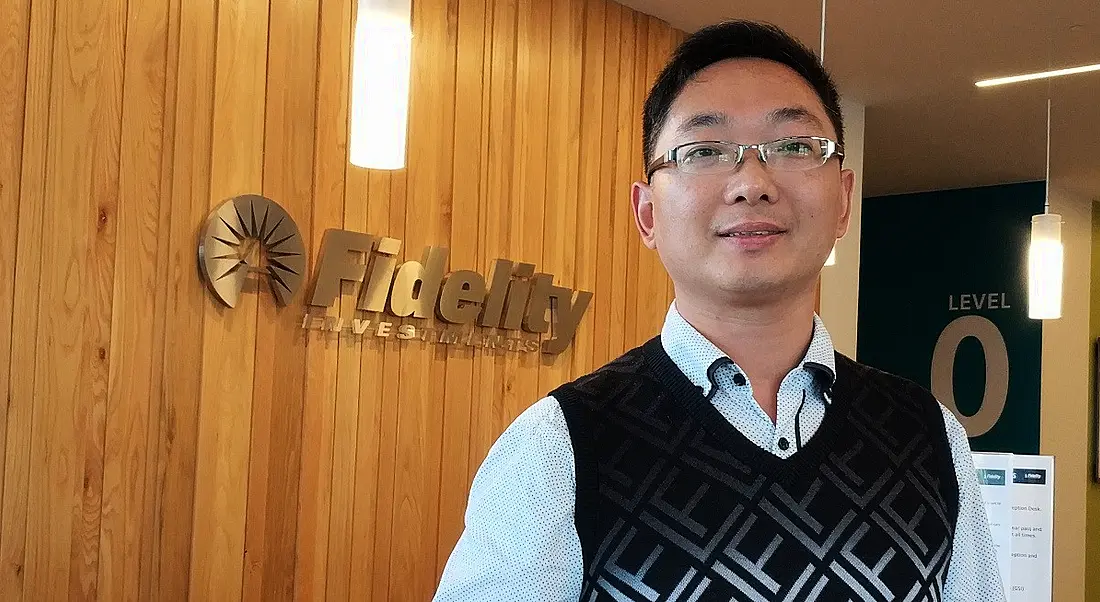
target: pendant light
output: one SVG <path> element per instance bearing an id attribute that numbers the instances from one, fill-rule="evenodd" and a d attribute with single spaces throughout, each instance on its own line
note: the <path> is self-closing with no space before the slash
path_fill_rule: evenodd
<path id="1" fill-rule="evenodd" d="M 822 0 L 821 5 L 820 33 L 819 58 L 820 62 L 824 67 L 826 11 L 826 4 L 827 0 Z M 827 266 L 834 266 L 837 262 L 837 257 L 836 240 L 824 265 Z"/>
<path id="2" fill-rule="evenodd" d="M 1059 214 L 1050 213 L 1050 149 L 1051 127 L 1051 101 L 1049 96 L 1047 101 L 1046 160 L 1046 193 L 1044 212 L 1032 217 L 1031 237 L 1028 255 L 1029 316 L 1033 319 L 1047 320 L 1060 318 L 1062 313 L 1062 299 L 1064 260 L 1064 249 L 1061 239 L 1061 229 L 1062 219 Z"/>
<path id="3" fill-rule="evenodd" d="M 406 142 L 412 43 L 411 20 L 411 0 L 358 0 L 357 16 L 354 31 L 354 46 L 352 62 L 351 116 L 349 138 L 349 162 L 359 167 L 392 170 L 404 168 L 406 160 Z"/>

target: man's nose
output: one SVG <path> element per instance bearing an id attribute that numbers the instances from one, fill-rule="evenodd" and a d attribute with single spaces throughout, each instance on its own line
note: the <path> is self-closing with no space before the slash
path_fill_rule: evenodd
<path id="1" fill-rule="evenodd" d="M 741 163 L 730 175 L 726 188 L 725 198 L 727 203 L 747 202 L 751 204 L 762 202 L 773 202 L 778 198 L 777 189 L 771 171 L 761 159 L 756 149 L 748 149 L 745 154 Z"/>

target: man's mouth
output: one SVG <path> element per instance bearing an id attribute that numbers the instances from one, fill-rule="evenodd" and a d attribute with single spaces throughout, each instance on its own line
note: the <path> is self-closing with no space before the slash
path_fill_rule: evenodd
<path id="1" fill-rule="evenodd" d="M 781 230 L 754 230 L 752 231 L 733 231 L 721 233 L 718 236 L 725 237 L 756 237 L 781 234 L 785 231 Z"/>
<path id="2" fill-rule="evenodd" d="M 721 230 L 717 233 L 719 237 L 734 238 L 745 238 L 764 237 L 782 234 L 787 231 L 773 224 L 761 222 L 752 222 L 740 224 Z"/>

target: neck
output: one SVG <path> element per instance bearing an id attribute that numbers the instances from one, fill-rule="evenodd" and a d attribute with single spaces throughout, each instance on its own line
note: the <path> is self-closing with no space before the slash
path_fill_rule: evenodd
<path id="1" fill-rule="evenodd" d="M 767 414 L 775 419 L 778 388 L 784 377 L 802 361 L 813 336 L 814 292 L 812 288 L 804 293 L 766 304 L 750 306 L 719 305 L 677 295 L 676 306 L 683 318 L 737 364 L 752 384 L 755 398 Z"/>

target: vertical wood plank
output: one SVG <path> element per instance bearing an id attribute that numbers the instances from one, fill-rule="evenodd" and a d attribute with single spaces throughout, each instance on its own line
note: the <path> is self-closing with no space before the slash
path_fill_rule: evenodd
<path id="1" fill-rule="evenodd" d="M 28 598 L 24 596 L 31 559 L 27 557 L 28 546 L 29 492 L 32 486 L 37 487 L 44 471 L 41 458 L 32 455 L 33 442 L 44 438 L 42 427 L 43 400 L 35 395 L 42 256 L 44 252 L 42 233 L 46 201 L 45 190 L 50 138 L 49 134 L 54 33 L 54 8 L 52 2 L 27 2 L 21 7 L 17 4 L 5 4 L 5 15 L 11 15 L 12 43 L 17 48 L 20 23 L 26 24 L 25 110 L 22 120 L 11 127 L 20 131 L 21 147 L 18 188 L 10 184 L 5 185 L 5 194 L 18 194 L 18 212 L 11 323 L 10 380 L 6 388 L 6 413 L 4 459 L 4 492 L 0 514 L 0 598 L 17 602 Z"/>
<path id="2" fill-rule="evenodd" d="M 337 383 L 334 414 L 332 465 L 330 485 L 329 551 L 327 557 L 326 584 L 326 600 L 348 600 L 350 595 L 350 579 L 353 518 L 356 476 L 355 472 L 361 395 L 361 372 L 364 349 L 364 337 L 369 341 L 375 337 L 370 329 L 362 336 L 336 335 L 330 343 L 338 346 Z M 347 194 L 344 206 L 344 229 L 369 233 L 367 221 L 368 178 L 359 170 L 347 169 L 358 173 L 347 179 Z M 346 320 L 356 317 L 359 283 L 343 282 L 338 314 Z"/>
<path id="3" fill-rule="evenodd" d="M 301 334 L 306 340 L 306 372 L 301 424 L 301 458 L 298 479 L 297 557 L 294 570 L 294 600 L 324 600 L 328 550 L 329 508 L 334 416 L 339 350 L 324 333 L 309 332 Z M 347 55 L 350 51 L 350 5 L 327 1 L 320 6 L 317 75 L 317 132 L 313 163 L 315 197 L 312 210 L 311 237 L 307 274 L 314 275 L 319 259 L 324 230 L 331 228 L 341 228 L 343 224 L 344 189 L 347 141 Z M 311 293 L 311 281 L 302 291 L 307 295 Z"/>
<path id="4" fill-rule="evenodd" d="M 536 273 L 544 271 L 542 263 L 543 213 L 546 189 L 546 160 L 548 129 L 550 27 L 551 3 L 519 2 L 517 13 L 516 108 L 514 124 L 514 139 L 518 152 L 514 159 L 513 184 L 509 223 L 512 234 L 509 240 L 508 257 L 534 264 Z M 537 375 L 540 358 L 535 354 L 504 354 L 504 407 L 506 412 L 504 423 L 498 425 L 498 433 L 541 396 Z"/>
<path id="5" fill-rule="evenodd" d="M 358 599 L 370 593 L 375 566 L 374 546 L 379 514 L 378 496 L 380 485 L 379 459 L 383 428 L 382 419 L 388 409 L 395 409 L 395 400 L 385 397 L 387 348 L 397 351 L 393 346 L 368 334 L 362 343 L 360 353 L 355 359 L 358 363 L 359 379 L 357 383 L 358 409 L 353 439 L 348 444 L 355 447 L 350 470 L 355 476 L 352 486 L 346 536 L 340 539 L 346 548 L 340 552 L 351 571 L 346 576 L 346 594 L 342 596 Z M 390 177 L 385 172 L 349 168 L 347 187 L 349 201 L 361 206 L 363 231 L 382 236 L 393 237 L 390 231 Z M 366 314 L 372 320 L 388 320 L 384 314 Z M 397 366 L 396 360 L 390 360 L 391 369 Z M 329 596 L 333 596 L 331 576 Z"/>
<path id="6" fill-rule="evenodd" d="M 633 79 L 635 61 L 636 18 L 632 11 L 624 11 L 620 23 L 620 49 L 628 49 L 619 53 L 619 89 L 616 129 L 617 151 L 615 159 L 615 177 L 611 193 L 612 252 L 610 301 L 611 305 L 609 326 L 610 338 L 610 359 L 618 356 L 627 348 L 632 332 L 633 322 L 631 316 L 633 297 L 629 294 L 631 270 L 630 259 L 632 218 L 630 212 L 628 187 L 634 176 L 633 135 L 636 118 Z"/>
<path id="7" fill-rule="evenodd" d="M 661 266 L 656 252 L 646 249 L 632 222 L 630 230 L 631 246 L 637 251 L 635 276 L 633 280 L 636 284 L 636 300 L 634 312 L 637 318 L 630 346 L 639 345 L 659 332 L 664 312 L 663 303 L 665 295 L 665 273 Z M 643 103 L 655 74 L 654 67 L 661 59 L 661 22 L 653 17 L 641 16 L 640 20 L 645 24 L 645 32 L 639 34 L 636 53 L 639 58 L 634 79 L 636 103 Z M 643 178 L 644 168 L 641 153 L 634 153 L 635 161 L 633 172 L 635 181 Z M 637 146 L 641 147 L 642 133 L 641 120 L 635 116 L 633 137 Z"/>
<path id="8" fill-rule="evenodd" d="M 580 179 L 580 143 L 583 108 L 581 104 L 585 14 L 583 0 L 563 0 L 552 3 L 550 61 L 549 133 L 545 162 L 547 168 L 544 207 L 543 271 L 554 275 L 557 284 L 571 289 L 577 286 L 576 270 Z M 558 356 L 545 356 L 540 358 L 544 364 L 539 371 L 539 390 L 535 395 L 540 395 L 568 380 L 575 347 L 571 345 Z"/>
<path id="9" fill-rule="evenodd" d="M 0 146 L 0 215 L 10 216 L 0 226 L 0 390 L 8 401 L 0 409 L 0 525 L 2 521 L 5 492 L 4 484 L 6 439 L 9 414 L 11 375 L 12 344 L 14 333 L 15 281 L 17 240 L 19 233 L 19 208 L 23 147 L 24 112 L 28 81 L 27 73 L 30 27 L 30 0 L 13 0 L 0 3 L 0 22 L 5 24 L 0 30 L 0 139 L 6 142 Z M 8 579 L 9 565 L 0 564 L 0 583 Z M 10 491 L 11 496 L 20 496 L 20 491 Z"/>
<path id="10" fill-rule="evenodd" d="M 403 402 L 402 361 L 403 352 L 400 346 L 381 346 L 377 352 L 383 354 L 382 384 L 375 403 L 381 406 L 378 427 L 377 483 L 374 504 L 375 509 L 373 550 L 362 550 L 362 555 L 352 553 L 357 558 L 362 557 L 367 561 L 363 566 L 373 565 L 373 581 L 367 591 L 373 591 L 373 600 L 389 600 L 392 588 L 403 588 L 403 581 L 393 582 L 392 550 L 394 538 L 404 537 L 394 520 L 398 482 L 398 430 L 399 420 L 398 405 Z M 371 214 L 372 223 L 388 219 L 389 226 L 385 229 L 394 238 L 406 241 L 406 218 L 410 217 L 407 202 L 407 169 L 384 175 L 374 172 L 370 176 L 373 206 L 388 207 L 387 213 Z"/>
<path id="11" fill-rule="evenodd" d="M 302 447 L 297 548 L 298 553 L 295 584 L 297 600 L 325 600 L 329 547 L 331 465 L 338 362 L 342 360 L 339 347 L 323 333 L 307 333 L 307 369 L 301 440 Z M 314 150 L 314 193 L 312 223 L 312 240 L 309 273 L 313 274 L 325 229 L 344 227 L 345 178 L 347 171 L 348 85 L 351 44 L 352 3 L 346 1 L 321 3 L 318 30 L 319 41 L 316 79 L 317 101 L 317 132 Z"/>
<path id="12" fill-rule="evenodd" d="M 487 277 L 491 278 L 490 266 L 496 258 L 510 258 L 508 248 L 510 235 L 509 218 L 515 142 L 513 130 L 513 117 L 515 113 L 517 12 L 515 0 L 494 0 L 491 18 L 488 74 L 489 84 L 488 111 L 483 118 L 487 141 L 486 150 L 487 162 L 486 175 L 482 186 L 484 201 L 481 205 L 479 220 L 482 238 L 480 242 Z M 478 356 L 480 389 L 482 393 L 474 401 L 471 418 L 470 480 L 507 420 L 503 394 L 503 375 L 504 357 L 482 350 Z"/>
<path id="13" fill-rule="evenodd" d="M 34 396 L 42 400 L 41 437 L 32 440 L 31 457 L 32 475 L 28 503 L 28 571 L 25 594 L 28 599 L 95 598 L 96 588 L 103 461 L 103 434 L 110 333 L 110 310 L 117 209 L 124 9 L 120 3 L 62 5 L 56 12 L 50 116 L 50 151 L 47 158 L 45 195 L 52 209 L 44 214 L 42 266 L 46 267 L 40 286 L 39 322 Z"/>
<path id="14" fill-rule="evenodd" d="M 329 572 L 330 534 L 334 446 L 335 411 L 338 388 L 338 370 L 341 362 L 347 363 L 347 353 L 342 354 L 338 341 L 324 333 L 308 333 L 306 388 L 303 412 L 301 440 L 302 452 L 300 477 L 295 600 L 325 600 Z M 319 39 L 317 71 L 317 134 L 314 155 L 314 191 L 312 248 L 308 273 L 313 274 L 320 257 L 320 247 L 325 229 L 345 227 L 345 179 L 347 175 L 348 94 L 353 3 L 343 1 L 321 3 L 318 30 Z"/>
<path id="15" fill-rule="evenodd" d="M 599 208 L 601 200 L 600 171 L 604 155 L 610 152 L 603 143 L 604 82 L 605 76 L 605 24 L 607 5 L 604 0 L 589 0 L 584 3 L 584 35 L 580 141 L 579 190 L 576 227 L 576 289 L 594 292 L 597 286 L 597 264 L 599 241 L 602 229 L 599 220 Z M 580 323 L 574 344 L 571 375 L 574 379 L 595 369 L 594 339 L 595 331 L 594 304 L 590 304 L 589 310 Z"/>
<path id="16" fill-rule="evenodd" d="M 451 195 L 453 206 L 450 231 L 451 270 L 481 268 L 479 241 L 480 187 L 484 162 L 483 117 L 485 42 L 486 0 L 462 0 L 458 5 L 455 97 L 453 101 L 455 108 L 453 144 L 453 181 Z M 438 540 L 432 586 L 436 584 L 449 555 L 461 533 L 468 489 L 470 428 L 473 397 L 477 392 L 473 387 L 477 352 L 470 347 L 448 351 L 446 389 L 442 400 L 443 418 Z"/>
<path id="17" fill-rule="evenodd" d="M 390 601 L 417 601 L 431 599 L 437 545 L 442 411 L 446 364 L 431 343 L 415 342 L 401 350 L 395 489 L 393 515 L 394 538 L 391 545 Z M 444 241 L 450 230 L 454 118 L 457 0 L 430 0 L 413 4 L 413 61 L 409 111 L 408 184 L 405 259 L 418 259 L 426 246 Z"/>
<path id="18" fill-rule="evenodd" d="M 242 594 L 245 528 L 257 319 L 259 295 L 267 293 L 253 280 L 235 309 L 229 309 L 210 299 L 205 317 L 202 386 L 197 453 L 190 595 L 206 600 L 239 600 Z M 260 190 L 263 182 L 265 72 L 267 63 L 268 1 L 262 0 L 218 4 L 217 49 L 215 60 L 214 131 L 211 159 L 210 210 L 237 194 Z"/>
<path id="19" fill-rule="evenodd" d="M 603 140 L 616 140 L 600 156 L 600 187 L 597 228 L 596 282 L 591 320 L 593 324 L 593 366 L 603 365 L 613 357 L 613 349 L 619 349 L 612 342 L 612 322 L 613 290 L 617 282 L 613 276 L 615 243 L 614 210 L 622 193 L 619 188 L 616 168 L 619 154 L 623 152 L 618 145 L 618 120 L 621 90 L 619 79 L 623 13 L 624 9 L 618 3 L 607 0 L 605 26 L 605 75 L 603 81 L 603 94 L 601 135 Z"/>
<path id="20" fill-rule="evenodd" d="M 156 270 L 158 277 L 153 304 L 153 320 L 151 340 L 152 371 L 147 401 L 149 408 L 145 446 L 146 458 L 144 508 L 142 512 L 138 600 L 152 599 L 160 581 L 160 554 L 165 545 L 160 527 L 163 522 L 164 492 L 160 485 L 162 481 L 162 443 L 165 433 L 165 353 L 168 327 L 167 320 L 167 307 L 171 289 L 170 279 L 173 197 L 175 122 L 175 109 L 177 97 L 180 7 L 179 2 L 168 0 L 166 10 L 164 62 L 160 140 L 161 154 L 158 193 L 159 214 L 157 227 Z M 177 569 L 186 574 L 187 570 Z"/>
<path id="21" fill-rule="evenodd" d="M 107 600 L 135 600 L 139 597 L 145 503 L 149 458 L 148 436 L 154 372 L 159 357 L 155 355 L 155 330 L 146 319 L 157 314 L 156 300 L 161 276 L 158 253 L 161 236 L 161 162 L 163 158 L 163 141 L 168 1 L 128 3 L 123 95 L 118 220 L 120 234 L 115 251 L 116 276 L 114 281 L 110 367 L 107 396 L 102 513 L 100 531 L 99 598 Z"/>
<path id="22" fill-rule="evenodd" d="M 245 535 L 245 578 L 242 596 L 254 600 L 289 600 L 293 597 L 298 493 L 297 478 L 301 461 L 301 427 L 305 374 L 305 339 L 298 330 L 308 291 L 299 291 L 286 307 L 280 308 L 266 291 L 259 298 L 259 321 L 257 325 L 255 379 L 252 409 L 252 454 L 249 469 L 248 508 Z M 271 3 L 268 29 L 266 99 L 263 151 L 263 193 L 280 204 L 296 222 L 305 239 L 305 248 L 310 248 L 311 209 L 316 201 L 313 192 L 313 152 L 315 129 L 318 9 L 317 0 L 307 0 L 291 3 Z"/>
<path id="23" fill-rule="evenodd" d="M 171 226 L 168 235 L 167 293 L 160 411 L 156 491 L 159 501 L 155 509 L 158 546 L 154 549 L 153 569 L 157 575 L 150 587 L 157 599 L 182 600 L 189 598 L 198 444 L 198 427 L 204 348 L 204 310 L 208 302 L 203 285 L 195 270 L 196 237 L 209 209 L 215 69 L 214 63 L 217 10 L 215 0 L 200 2 L 175 0 L 172 7 L 178 15 L 178 42 L 176 52 L 169 56 L 169 65 L 175 65 L 176 74 L 170 190 Z"/>
<path id="24" fill-rule="evenodd" d="M 307 558 L 315 565 L 310 572 L 312 582 L 306 584 L 310 595 L 302 599 L 347 600 L 352 534 L 351 501 L 357 476 L 354 470 L 356 414 L 359 403 L 358 369 L 362 344 L 358 338 L 313 333 L 310 346 L 323 346 L 336 368 L 332 388 L 321 401 L 325 406 L 323 440 L 326 446 L 323 456 L 329 464 L 319 472 L 316 491 L 301 491 L 302 496 L 311 496 L 316 512 L 310 523 L 315 532 L 310 540 L 315 547 Z M 320 45 L 317 74 L 318 112 L 315 218 L 323 221 L 326 228 L 340 228 L 364 231 L 364 220 L 358 207 L 362 202 L 362 178 L 351 177 L 357 171 L 347 164 L 348 83 L 351 46 L 352 5 L 346 1 L 321 4 Z M 354 316 L 356 286 L 345 282 L 338 305 L 328 311 L 348 319 Z M 303 439 L 304 449 L 312 445 Z"/>
<path id="25" fill-rule="evenodd" d="M 617 217 L 621 217 L 617 236 L 625 245 L 625 298 L 623 351 L 639 344 L 639 326 L 641 309 L 638 298 L 639 291 L 644 290 L 638 281 L 644 277 L 639 270 L 639 257 L 642 250 L 629 201 L 629 192 L 632 182 L 636 181 L 641 170 L 641 156 L 636 150 L 626 155 L 625 172 L 619 188 L 624 192 L 618 197 L 623 200 L 617 206 Z M 623 85 L 633 89 L 631 107 L 641 106 L 644 101 L 643 83 L 646 66 L 646 46 L 648 39 L 648 16 L 636 12 L 633 16 L 634 26 L 632 61 L 633 73 L 626 71 L 623 75 Z M 630 133 L 623 149 L 640 149 L 641 127 L 638 111 L 632 109 L 628 123 L 619 124 Z"/>

